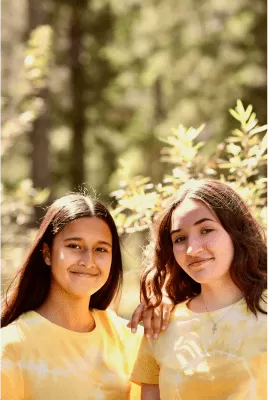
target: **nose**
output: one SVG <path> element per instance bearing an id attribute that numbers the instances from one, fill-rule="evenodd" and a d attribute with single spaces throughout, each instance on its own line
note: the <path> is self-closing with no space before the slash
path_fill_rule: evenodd
<path id="1" fill-rule="evenodd" d="M 187 251 L 187 255 L 191 256 L 195 256 L 202 252 L 204 249 L 204 248 L 203 244 L 201 240 L 196 238 L 189 238 L 188 241 Z"/>
<path id="2" fill-rule="evenodd" d="M 79 261 L 78 260 L 78 265 L 90 268 L 91 267 L 95 265 L 94 252 L 89 250 L 85 251 L 84 251 Z"/>

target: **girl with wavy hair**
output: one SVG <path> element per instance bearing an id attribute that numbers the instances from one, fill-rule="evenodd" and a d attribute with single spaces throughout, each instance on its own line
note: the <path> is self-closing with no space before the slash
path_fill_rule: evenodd
<path id="1" fill-rule="evenodd" d="M 148 305 L 156 299 L 153 305 L 157 306 L 161 301 L 163 284 L 168 295 L 175 304 L 167 330 L 161 333 L 158 340 L 143 338 L 132 376 L 132 380 L 142 384 L 142 400 L 149 400 L 202 400 L 217 400 L 266 399 L 266 317 L 267 254 L 265 235 L 260 225 L 252 215 L 247 205 L 229 185 L 216 180 L 191 180 L 182 186 L 153 226 L 153 255 L 145 269 L 141 279 L 141 293 Z"/>

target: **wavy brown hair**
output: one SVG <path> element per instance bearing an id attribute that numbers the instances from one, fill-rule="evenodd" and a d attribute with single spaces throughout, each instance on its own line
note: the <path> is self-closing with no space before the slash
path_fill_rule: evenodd
<path id="1" fill-rule="evenodd" d="M 174 257 L 171 236 L 171 219 L 174 209 L 186 198 L 195 199 L 203 202 L 212 209 L 231 238 L 234 246 L 234 256 L 230 269 L 230 274 L 233 281 L 243 294 L 249 308 L 256 316 L 258 312 L 266 313 L 260 306 L 260 299 L 264 300 L 264 292 L 267 287 L 267 251 L 265 231 L 252 215 L 248 207 L 242 199 L 229 185 L 216 180 L 206 179 L 202 180 L 192 180 L 183 185 L 153 225 L 151 241 L 147 249 L 147 255 L 145 259 L 145 267 L 141 277 L 141 295 L 148 304 L 155 306 L 160 304 L 162 297 L 163 285 L 168 296 L 177 304 L 198 295 L 201 291 L 201 285 L 195 281 L 180 268 Z"/>
<path id="2" fill-rule="evenodd" d="M 108 225 L 112 235 L 112 259 L 110 273 L 107 281 L 98 291 L 91 296 L 89 308 L 94 308 L 102 310 L 106 309 L 120 290 L 122 283 L 122 263 L 120 245 L 118 234 L 113 218 L 105 206 L 98 201 L 93 199 L 86 195 L 78 193 L 74 193 L 62 197 L 54 202 L 48 209 L 35 239 L 29 251 L 24 264 L 7 290 L 2 307 L 1 323 L 1 327 L 6 326 L 16 319 L 23 313 L 37 308 L 41 306 L 45 300 L 49 291 L 51 280 L 51 271 L 49 266 L 44 261 L 42 251 L 44 242 L 51 249 L 55 235 L 63 229 L 67 224 L 76 219 L 84 217 L 97 217 L 101 219 Z M 10 294 L 8 294 L 13 282 L 15 282 L 15 286 Z"/>

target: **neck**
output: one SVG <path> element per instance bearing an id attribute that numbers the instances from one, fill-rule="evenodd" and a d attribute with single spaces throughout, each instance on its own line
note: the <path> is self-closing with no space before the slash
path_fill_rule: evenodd
<path id="1" fill-rule="evenodd" d="M 236 302 L 241 299 L 243 295 L 240 289 L 235 285 L 231 279 L 221 280 L 217 282 L 213 282 L 213 284 L 201 284 L 201 293 L 199 296 L 207 309 L 211 311 L 226 307 Z"/>
<path id="2" fill-rule="evenodd" d="M 60 298 L 55 292 L 50 292 L 46 300 L 36 311 L 51 322 L 70 330 L 78 332 L 88 332 L 92 331 L 95 327 L 95 323 L 94 318 L 92 314 L 89 309 L 89 304 L 90 298 L 74 299 L 67 295 L 64 300 L 61 292 Z"/>

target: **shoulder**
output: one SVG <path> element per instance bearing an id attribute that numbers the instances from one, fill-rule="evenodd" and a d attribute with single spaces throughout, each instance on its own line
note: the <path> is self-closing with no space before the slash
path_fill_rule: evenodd
<path id="1" fill-rule="evenodd" d="M 94 309 L 94 314 L 101 322 L 107 326 L 109 326 L 121 336 L 127 337 L 131 338 L 136 336 L 137 337 L 141 338 L 143 334 L 143 330 L 141 326 L 138 327 L 137 332 L 135 335 L 131 333 L 131 331 L 127 326 L 127 325 L 129 321 L 117 315 L 116 311 L 110 310 L 109 309 L 102 311 L 103 310 L 98 310 Z"/>
<path id="2" fill-rule="evenodd" d="M 138 350 L 143 334 L 143 328 L 140 326 L 135 334 L 131 332 L 130 328 L 127 327 L 128 320 L 125 319 L 117 315 L 115 311 L 109 310 L 102 311 L 98 310 L 94 310 L 93 314 L 96 319 L 96 323 L 100 324 L 103 331 L 103 336 L 107 336 L 112 340 L 114 344 L 116 343 L 127 356 L 127 357 L 131 357 L 135 355 Z"/>
<path id="3" fill-rule="evenodd" d="M 30 311 L 23 314 L 16 320 L 7 326 L 1 329 L 1 347 L 12 346 L 17 348 L 20 346 L 25 345 L 26 342 L 31 340 L 32 333 L 34 332 L 34 329 L 40 325 L 42 325 L 40 319 L 38 319 L 38 314 L 32 311 Z"/>
<path id="4" fill-rule="evenodd" d="M 21 363 L 24 358 L 24 344 L 21 332 L 19 326 L 18 319 L 9 325 L 1 329 L 1 398 L 6 399 L 20 399 L 24 398 L 24 389 L 23 376 L 21 368 Z"/>
<path id="5" fill-rule="evenodd" d="M 173 309 L 171 313 L 171 317 L 170 319 L 171 321 L 174 320 L 187 317 L 188 315 L 189 317 L 189 312 L 190 312 L 187 306 L 188 299 L 186 301 L 176 304 Z"/>
<path id="6" fill-rule="evenodd" d="M 1 328 L 1 359 L 3 360 L 7 358 L 7 359 L 20 358 L 20 355 L 23 348 L 23 342 L 22 337 L 17 321 L 14 321 L 13 323 L 3 328 Z"/>

